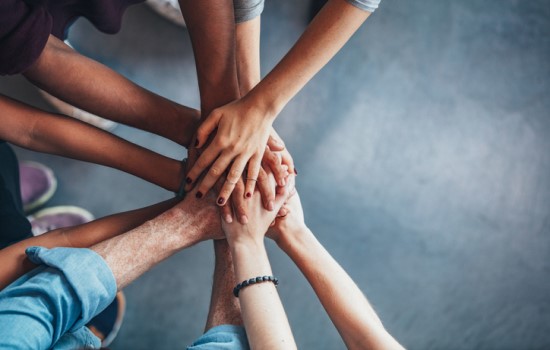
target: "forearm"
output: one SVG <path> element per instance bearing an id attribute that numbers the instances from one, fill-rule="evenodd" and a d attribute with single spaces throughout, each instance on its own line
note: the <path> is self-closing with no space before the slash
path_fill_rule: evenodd
<path id="1" fill-rule="evenodd" d="M 92 249 L 102 256 L 114 274 L 119 291 L 154 266 L 175 253 L 200 241 L 207 238 L 212 238 L 213 223 L 219 225 L 217 209 L 210 207 L 198 210 L 191 209 L 194 199 L 187 198 L 186 200 L 155 218 L 132 230 L 93 246 Z"/>
<path id="2" fill-rule="evenodd" d="M 177 202 L 174 198 L 148 207 L 109 216 L 95 220 L 89 223 L 73 227 L 54 230 L 39 236 L 33 237 L 14 244 L 0 251 L 0 264 L 3 268 L 0 271 L 0 290 L 4 288 L 18 278 L 32 269 L 36 266 L 27 259 L 25 253 L 26 248 L 32 246 L 40 246 L 48 248 L 63 247 L 85 248 L 111 238 L 136 227 L 151 219 L 170 208 Z"/>
<path id="3" fill-rule="evenodd" d="M 172 191 L 177 191 L 183 177 L 183 171 L 181 163 L 124 140 L 112 134 L 69 117 L 47 113 L 0 95 L 0 108 L 3 114 L 0 126 L 0 138 L 22 147 L 40 152 L 48 153 L 108 166 L 134 175 Z"/>
<path id="4" fill-rule="evenodd" d="M 274 284 L 270 282 L 262 282 L 243 288 L 239 293 L 239 298 L 242 315 L 251 349 L 292 349 L 296 347 L 286 315 Z M 230 243 L 235 271 L 235 278 L 239 282 L 259 276 L 270 276 L 272 273 L 263 240 L 259 240 L 254 242 L 250 241 L 245 243 Z"/>
<path id="5" fill-rule="evenodd" d="M 64 101 L 82 109 L 102 117 L 164 136 L 187 147 L 198 124 L 198 111 L 182 106 L 150 92 L 135 84 L 109 68 L 78 53 L 51 35 L 45 49 L 37 61 L 24 74 L 31 82 Z"/>
<path id="6" fill-rule="evenodd" d="M 180 4 L 187 26 L 193 47 L 201 99 L 201 111 L 203 118 L 209 115 L 213 109 L 239 98 L 239 91 L 235 58 L 235 26 L 232 0 L 213 0 L 203 1 L 179 0 Z"/>
<path id="7" fill-rule="evenodd" d="M 359 288 L 340 265 L 336 262 L 315 237 L 308 228 L 303 228 L 296 232 L 291 234 L 292 239 L 280 242 L 280 246 L 297 265 L 311 285 L 329 316 L 341 335 L 348 349 L 398 349 L 402 348 L 384 328 L 379 318 Z"/>
<path id="8" fill-rule="evenodd" d="M 248 97 L 267 111 L 268 115 L 277 115 L 290 99 L 298 93 L 302 88 L 343 46 L 368 17 L 371 13 L 359 9 L 343 0 L 330 0 L 313 20 L 294 46 L 272 71 L 251 91 Z"/>
<path id="9" fill-rule="evenodd" d="M 261 21 L 261 17 L 260 16 L 248 21 L 236 24 L 236 53 L 237 71 L 239 84 L 239 88 L 241 96 L 245 95 L 257 85 L 260 81 L 261 76 L 260 69 L 260 43 Z"/>

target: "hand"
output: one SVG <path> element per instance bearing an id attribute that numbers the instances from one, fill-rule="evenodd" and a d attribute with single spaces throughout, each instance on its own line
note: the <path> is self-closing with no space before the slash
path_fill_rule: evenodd
<path id="1" fill-rule="evenodd" d="M 294 187 L 294 176 L 288 176 L 287 186 L 280 187 L 274 202 L 274 211 L 266 211 L 261 204 L 261 199 L 259 193 L 255 193 L 250 200 L 246 200 L 246 209 L 249 215 L 247 224 L 242 224 L 236 221 L 229 223 L 222 221 L 222 228 L 230 245 L 240 241 L 257 241 L 263 238 L 269 226 L 275 218 L 278 211 L 287 199 Z M 273 186 L 275 181 L 272 175 L 269 176 Z"/>
<path id="2" fill-rule="evenodd" d="M 209 135 L 217 129 L 216 135 L 198 159 L 188 175 L 186 190 L 190 190 L 201 174 L 210 166 L 210 169 L 198 186 L 197 196 L 199 197 L 207 193 L 226 170 L 230 169 L 226 180 L 218 197 L 219 203 L 225 203 L 231 194 L 242 175 L 247 164 L 247 188 L 251 188 L 257 180 L 260 170 L 262 158 L 265 150 L 271 129 L 272 118 L 261 108 L 257 106 L 249 99 L 241 99 L 214 110 L 201 125 L 197 132 L 197 147 L 201 147 L 207 142 Z"/>
<path id="3" fill-rule="evenodd" d="M 303 209 L 301 203 L 300 198 L 295 188 L 290 194 L 290 196 L 280 211 L 284 216 L 278 216 L 275 220 L 273 225 L 269 229 L 266 235 L 273 240 L 280 246 L 291 241 L 297 235 L 307 229 L 304 219 Z"/>

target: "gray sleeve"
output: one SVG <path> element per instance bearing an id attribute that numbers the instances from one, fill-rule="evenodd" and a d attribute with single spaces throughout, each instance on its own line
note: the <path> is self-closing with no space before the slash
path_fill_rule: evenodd
<path id="1" fill-rule="evenodd" d="M 234 4 L 235 22 L 238 23 L 245 22 L 253 19 L 259 16 L 262 12 L 264 8 L 264 0 L 234 0 L 233 3 Z"/>
<path id="2" fill-rule="evenodd" d="M 381 0 L 347 0 L 347 2 L 358 8 L 366 11 L 373 12 L 377 9 L 379 4 Z"/>

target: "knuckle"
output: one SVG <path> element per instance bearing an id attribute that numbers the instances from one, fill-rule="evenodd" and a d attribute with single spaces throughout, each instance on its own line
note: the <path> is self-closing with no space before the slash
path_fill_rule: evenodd
<path id="1" fill-rule="evenodd" d="M 232 182 L 237 182 L 240 178 L 242 174 L 242 172 L 238 169 L 231 169 L 228 175 L 228 179 L 231 179 Z"/>
<path id="2" fill-rule="evenodd" d="M 216 146 L 225 150 L 227 150 L 230 146 L 230 142 L 228 138 L 226 136 L 220 135 L 221 136 L 217 137 L 215 142 Z"/>
<path id="3" fill-rule="evenodd" d="M 223 172 L 224 171 L 220 168 L 216 166 L 212 166 L 209 170 L 209 175 L 216 177 L 219 177 Z"/>

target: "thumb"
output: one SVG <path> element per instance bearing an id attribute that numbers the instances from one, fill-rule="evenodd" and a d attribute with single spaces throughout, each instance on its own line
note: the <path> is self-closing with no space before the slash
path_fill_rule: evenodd
<path id="1" fill-rule="evenodd" d="M 197 130 L 197 135 L 195 145 L 196 148 L 200 148 L 205 144 L 208 139 L 210 135 L 217 127 L 221 118 L 222 113 L 215 110 L 214 109 L 202 123 Z"/>
<path id="2" fill-rule="evenodd" d="M 270 135 L 268 139 L 268 140 L 267 144 L 271 151 L 277 152 L 278 151 L 283 151 L 285 148 L 285 146 L 283 142 L 279 138 L 274 136 L 275 135 Z"/>

